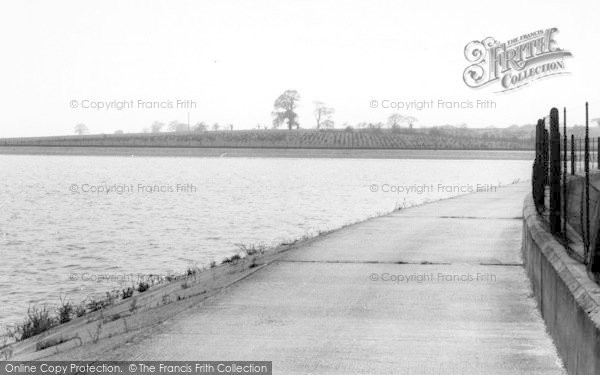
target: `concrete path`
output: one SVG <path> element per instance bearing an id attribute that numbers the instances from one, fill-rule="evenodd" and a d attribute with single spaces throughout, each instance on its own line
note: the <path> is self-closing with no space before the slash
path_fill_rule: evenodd
<path id="1" fill-rule="evenodd" d="M 281 259 L 166 323 L 136 343 L 107 352 L 105 359 L 170 360 L 272 360 L 275 374 L 564 374 L 559 359 L 532 297 L 520 254 L 523 198 L 529 188 L 528 183 L 503 187 L 494 193 L 477 193 L 416 207 L 340 230 L 284 255 Z"/>

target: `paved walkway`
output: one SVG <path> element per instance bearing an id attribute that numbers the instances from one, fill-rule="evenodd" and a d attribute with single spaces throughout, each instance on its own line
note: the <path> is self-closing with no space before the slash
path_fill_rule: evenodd
<path id="1" fill-rule="evenodd" d="M 563 374 L 559 359 L 535 304 L 520 254 L 522 201 L 530 185 L 526 183 L 500 188 L 496 193 L 477 193 L 412 208 L 337 231 L 303 247 L 285 254 L 281 259 L 166 323 L 142 341 L 106 353 L 107 359 L 272 360 L 275 374 Z"/>

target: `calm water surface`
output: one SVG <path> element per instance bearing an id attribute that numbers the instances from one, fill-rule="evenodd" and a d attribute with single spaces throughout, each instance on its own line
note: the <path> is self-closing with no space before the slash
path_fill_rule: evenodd
<path id="1" fill-rule="evenodd" d="M 396 208 L 460 194 L 478 184 L 499 185 L 530 178 L 531 161 L 513 160 L 432 160 L 223 158 L 127 157 L 0 155 L 0 297 L 0 324 L 22 319 L 30 303 L 56 303 L 61 295 L 78 302 L 90 294 L 99 293 L 130 283 L 131 275 L 180 273 L 190 266 L 207 264 L 237 252 L 237 244 L 263 243 L 273 245 L 391 211 Z M 392 186 L 408 186 L 411 192 L 392 193 Z M 109 192 L 91 192 L 95 187 L 116 189 Z M 98 275 L 111 276 L 111 281 Z"/>

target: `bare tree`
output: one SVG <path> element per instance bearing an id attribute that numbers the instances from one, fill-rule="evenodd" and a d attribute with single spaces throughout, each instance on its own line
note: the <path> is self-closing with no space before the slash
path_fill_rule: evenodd
<path id="1" fill-rule="evenodd" d="M 172 121 L 171 121 L 168 126 L 168 130 L 172 132 L 185 132 L 189 130 L 188 127 L 188 125 L 184 123 L 182 123 L 176 120 Z"/>
<path id="2" fill-rule="evenodd" d="M 317 129 L 326 128 L 333 128 L 334 124 L 332 116 L 336 111 L 331 107 L 327 107 L 324 103 L 319 101 L 314 101 L 315 108 L 313 112 L 315 117 L 317 125 L 316 126 Z"/>
<path id="3" fill-rule="evenodd" d="M 393 129 L 398 129 L 400 128 L 402 124 L 406 123 L 408 128 L 411 129 L 413 128 L 414 124 L 417 120 L 417 118 L 410 116 L 404 116 L 400 114 L 396 113 L 394 113 L 388 117 L 387 122 L 388 127 L 392 128 Z"/>
<path id="4" fill-rule="evenodd" d="M 151 132 L 153 133 L 157 133 L 161 132 L 161 131 L 165 124 L 161 122 L 156 121 L 152 123 L 151 128 Z"/>
<path id="5" fill-rule="evenodd" d="M 412 116 L 405 116 L 404 121 L 408 124 L 408 128 L 411 129 L 413 129 L 414 125 L 415 122 L 419 120 L 418 119 Z"/>
<path id="6" fill-rule="evenodd" d="M 398 129 L 404 121 L 405 117 L 402 115 L 398 113 L 394 113 L 388 117 L 387 122 L 388 127 L 392 128 L 393 129 Z"/>
<path id="7" fill-rule="evenodd" d="M 117 130 L 113 133 L 116 134 L 124 134 L 123 130 Z"/>
<path id="8" fill-rule="evenodd" d="M 283 124 L 287 123 L 289 131 L 295 127 L 299 129 L 298 115 L 294 112 L 297 107 L 297 103 L 300 99 L 300 96 L 296 90 L 287 90 L 278 97 L 274 103 L 274 110 L 272 114 L 274 118 L 273 123 L 274 128 L 277 128 Z"/>
<path id="9" fill-rule="evenodd" d="M 218 131 L 220 129 L 220 125 L 218 123 L 214 123 L 212 126 L 212 130 L 214 131 Z"/>
<path id="10" fill-rule="evenodd" d="M 74 130 L 75 134 L 80 135 L 82 135 L 89 134 L 89 130 L 87 126 L 85 124 L 81 123 L 80 123 L 76 125 L 75 124 Z"/>
<path id="11" fill-rule="evenodd" d="M 193 128 L 193 131 L 198 132 L 206 131 L 208 130 L 208 126 L 207 124 L 203 122 L 198 122 L 200 123 L 196 123 Z"/>

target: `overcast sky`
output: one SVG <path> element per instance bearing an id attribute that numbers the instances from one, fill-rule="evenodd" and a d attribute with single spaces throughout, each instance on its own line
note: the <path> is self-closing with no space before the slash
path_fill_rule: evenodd
<path id="1" fill-rule="evenodd" d="M 97 110 L 80 108 L 83 101 L 161 101 L 194 100 L 198 108 L 189 110 L 190 122 L 234 124 L 235 129 L 255 128 L 258 123 L 270 125 L 274 99 L 286 89 L 296 89 L 302 97 L 299 112 L 301 127 L 314 127 L 313 100 L 323 101 L 336 109 L 335 121 L 338 128 L 343 122 L 383 121 L 395 110 L 370 107 L 370 100 L 410 101 L 414 100 L 457 101 L 495 100 L 497 109 L 439 109 L 399 111 L 419 118 L 418 126 L 466 122 L 470 127 L 503 126 L 533 122 L 552 106 L 569 107 L 571 121 L 582 121 L 584 100 L 589 100 L 593 117 L 600 117 L 599 67 L 600 7 L 598 1 L 506 1 L 485 3 L 481 1 L 282 1 L 69 1 L 3 1 L 0 6 L 0 36 L 3 53 L 0 62 L 0 137 L 72 134 L 75 123 L 85 123 L 92 133 L 136 132 L 157 120 L 167 123 L 175 119 L 187 123 L 188 109 L 155 109 Z M 463 83 L 463 71 L 469 64 L 464 55 L 465 44 L 491 36 L 501 41 L 549 27 L 558 27 L 557 45 L 572 52 L 574 57 L 565 60 L 568 75 L 546 78 L 517 91 L 497 94 L 498 86 L 472 90 Z M 70 108 L 75 100 L 79 107 Z"/>

